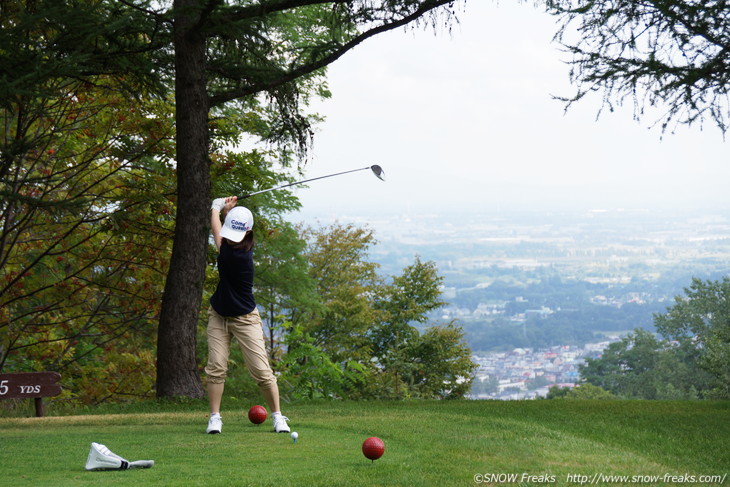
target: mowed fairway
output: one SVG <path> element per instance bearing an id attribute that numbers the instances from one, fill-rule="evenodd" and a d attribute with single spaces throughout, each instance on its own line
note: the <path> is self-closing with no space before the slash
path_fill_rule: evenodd
<path id="1" fill-rule="evenodd" d="M 287 405 L 284 411 L 299 439 L 295 445 L 288 434 L 272 434 L 270 420 L 257 427 L 246 418 L 246 407 L 226 405 L 222 435 L 205 435 L 207 415 L 203 406 L 195 411 L 157 412 L 152 413 L 34 418 L 0 418 L 0 486 L 156 485 L 215 486 L 369 486 L 580 485 L 584 475 L 607 485 L 678 485 L 678 476 L 695 476 L 694 485 L 730 485 L 730 402 L 596 401 L 554 400 L 508 402 L 486 401 L 322 402 Z M 155 460 L 154 468 L 141 470 L 90 472 L 83 470 L 91 442 L 101 443 L 128 460 Z M 379 436 L 385 443 L 385 456 L 373 463 L 361 454 L 361 444 L 369 436 Z M 715 481 L 700 483 L 700 476 L 717 476 Z M 661 481 L 648 481 L 653 476 L 662 477 Z M 626 480 L 611 476 L 630 476 Z"/>

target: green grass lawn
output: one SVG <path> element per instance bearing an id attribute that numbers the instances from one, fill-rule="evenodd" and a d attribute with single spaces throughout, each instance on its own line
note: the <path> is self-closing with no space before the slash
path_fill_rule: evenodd
<path id="1" fill-rule="evenodd" d="M 300 434 L 296 445 L 286 434 L 273 434 L 269 420 L 261 426 L 252 425 L 245 416 L 249 405 L 225 403 L 223 434 L 205 435 L 207 415 L 203 402 L 179 408 L 155 402 L 145 408 L 151 412 L 35 418 L 0 418 L 0 486 L 160 485 L 211 486 L 461 486 L 488 485 L 579 485 L 582 481 L 615 485 L 723 485 L 730 485 L 730 402 L 598 401 L 556 400 L 507 402 L 495 401 L 323 402 L 286 405 L 292 429 Z M 87 472 L 84 467 L 91 441 L 101 443 L 128 460 L 155 459 L 155 467 L 142 470 Z M 362 456 L 361 445 L 368 436 L 379 436 L 387 447 L 383 457 L 373 463 Z M 700 476 L 718 475 L 720 481 L 700 483 Z M 607 476 L 629 476 L 625 480 Z"/>

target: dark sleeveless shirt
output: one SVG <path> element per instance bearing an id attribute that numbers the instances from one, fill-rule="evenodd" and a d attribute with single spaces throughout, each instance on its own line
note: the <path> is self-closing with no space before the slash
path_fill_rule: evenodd
<path id="1" fill-rule="evenodd" d="M 224 242 L 221 245 L 217 260 L 219 276 L 219 281 L 215 292 L 210 299 L 211 306 L 220 316 L 232 317 L 244 315 L 253 311 L 256 305 L 253 293 L 254 268 L 253 251 L 238 250 Z"/>

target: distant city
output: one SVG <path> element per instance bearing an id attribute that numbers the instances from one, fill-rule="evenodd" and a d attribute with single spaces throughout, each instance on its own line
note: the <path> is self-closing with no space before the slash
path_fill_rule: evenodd
<path id="1" fill-rule="evenodd" d="M 544 396 L 551 385 L 574 386 L 579 380 L 578 366 L 587 357 L 598 357 L 606 346 L 636 328 L 653 329 L 653 314 L 662 313 L 694 278 L 718 279 L 730 272 L 730 210 L 701 211 L 621 210 L 518 212 L 508 214 L 386 215 L 308 219 L 307 223 L 353 223 L 373 229 L 379 243 L 371 249 L 371 259 L 380 264 L 383 275 L 397 275 L 419 255 L 422 260 L 435 262 L 443 279 L 443 299 L 450 303 L 431 316 L 432 323 L 454 321 L 461 325 L 479 368 L 472 392 L 474 398 L 514 399 Z"/>
<path id="2" fill-rule="evenodd" d="M 580 346 L 561 345 L 538 350 L 517 348 L 507 352 L 497 352 L 473 356 L 473 361 L 479 365 L 470 397 L 474 399 L 497 399 L 504 400 L 545 398 L 551 386 L 573 388 L 579 380 L 579 366 L 588 358 L 597 358 L 606 347 L 618 338 L 602 342 Z"/>

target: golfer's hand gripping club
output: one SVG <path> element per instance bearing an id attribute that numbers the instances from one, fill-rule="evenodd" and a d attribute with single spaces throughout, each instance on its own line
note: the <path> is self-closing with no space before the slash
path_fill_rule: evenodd
<path id="1" fill-rule="evenodd" d="M 226 211 L 230 211 L 236 204 L 238 197 L 234 196 L 230 196 L 223 198 L 217 198 L 212 201 L 211 206 L 211 210 L 216 210 L 220 212 L 225 210 Z"/>
<path id="2" fill-rule="evenodd" d="M 215 210 L 222 211 L 225 205 L 225 202 L 226 198 L 217 198 L 212 201 L 211 206 L 211 210 Z"/>

